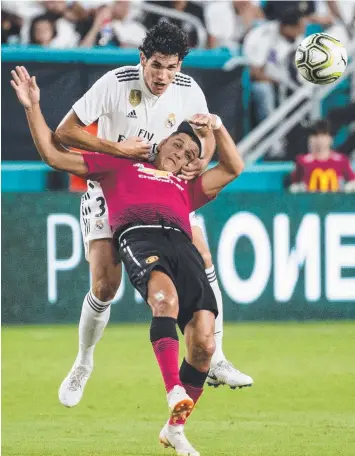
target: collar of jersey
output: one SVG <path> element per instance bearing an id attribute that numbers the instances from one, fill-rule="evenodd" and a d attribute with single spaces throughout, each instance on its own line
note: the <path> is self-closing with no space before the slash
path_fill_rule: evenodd
<path id="1" fill-rule="evenodd" d="M 148 97 L 154 100 L 157 100 L 159 97 L 151 93 L 151 92 L 146 85 L 143 74 L 143 68 L 141 64 L 138 65 L 139 71 L 139 77 L 140 85 L 144 94 Z"/>

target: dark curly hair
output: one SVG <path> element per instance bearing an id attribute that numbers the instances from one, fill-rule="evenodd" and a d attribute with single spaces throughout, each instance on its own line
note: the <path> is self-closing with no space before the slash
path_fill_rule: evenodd
<path id="1" fill-rule="evenodd" d="M 188 37 L 186 33 L 179 29 L 176 25 L 164 21 L 149 29 L 139 49 L 145 56 L 148 60 L 155 53 L 160 53 L 164 55 L 178 55 L 179 61 L 184 59 L 184 58 L 189 52 L 188 41 Z"/>
<path id="2" fill-rule="evenodd" d="M 331 135 L 331 128 L 330 124 L 328 120 L 321 120 L 323 119 L 315 121 L 308 129 L 310 135 L 314 135 L 325 134 Z"/>

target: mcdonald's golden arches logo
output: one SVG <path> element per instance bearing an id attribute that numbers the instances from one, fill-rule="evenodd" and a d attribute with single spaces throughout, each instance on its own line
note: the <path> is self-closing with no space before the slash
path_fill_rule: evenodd
<path id="1" fill-rule="evenodd" d="M 317 168 L 312 171 L 309 182 L 309 191 L 314 192 L 320 191 L 321 192 L 335 192 L 339 190 L 338 178 L 335 170 L 331 168 L 325 170 Z"/>

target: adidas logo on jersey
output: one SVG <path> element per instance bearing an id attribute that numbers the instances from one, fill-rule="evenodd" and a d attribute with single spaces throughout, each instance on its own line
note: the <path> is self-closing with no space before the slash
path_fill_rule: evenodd
<path id="1" fill-rule="evenodd" d="M 126 117 L 129 118 L 133 118 L 137 119 L 136 111 L 134 110 L 132 110 L 132 111 L 128 113 Z"/>

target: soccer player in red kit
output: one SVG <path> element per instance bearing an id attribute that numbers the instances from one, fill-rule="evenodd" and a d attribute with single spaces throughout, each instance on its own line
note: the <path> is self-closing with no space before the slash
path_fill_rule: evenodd
<path id="1" fill-rule="evenodd" d="M 148 157 L 150 151 L 163 139 L 171 134 L 182 121 L 197 113 L 208 114 L 208 106 L 202 90 L 193 78 L 179 71 L 183 60 L 189 52 L 186 33 L 174 24 L 163 22 L 148 30 L 140 48 L 140 64 L 135 66 L 123 66 L 107 72 L 73 105 L 71 110 L 58 127 L 55 133 L 57 141 L 67 148 L 74 147 L 82 150 L 98 152 L 118 156 L 141 154 L 140 158 Z M 110 216 L 99 181 L 88 180 L 86 193 L 82 196 L 80 222 L 85 250 L 85 256 L 90 265 L 91 285 L 84 299 L 79 324 L 79 343 L 77 355 L 69 371 L 59 387 L 58 396 L 61 403 L 68 407 L 76 406 L 82 399 L 85 386 L 93 371 L 95 346 L 100 341 L 110 317 L 111 303 L 120 284 L 122 262 L 117 262 L 112 242 L 113 235 L 109 222 Z M 234 388 L 252 385 L 253 379 L 237 369 L 224 356 L 222 343 L 223 335 L 223 301 L 211 255 L 203 234 L 200 219 L 193 212 L 190 216 L 194 243 L 204 259 L 206 272 L 217 300 L 219 315 L 215 323 L 216 349 L 212 360 L 208 383 L 215 386 L 226 385 Z M 185 179 L 193 179 L 206 168 L 215 150 L 215 142 L 213 136 L 204 145 L 203 156 L 181 170 Z M 85 127 L 96 121 L 98 125 L 97 136 L 87 134 Z"/>
<path id="2" fill-rule="evenodd" d="M 309 153 L 304 155 L 298 155 L 296 159 L 296 167 L 291 176 L 292 184 L 289 191 L 296 192 L 304 191 L 311 192 L 334 192 L 343 191 L 350 192 L 355 191 L 355 174 L 351 167 L 348 157 L 331 149 L 332 139 L 328 122 L 324 120 L 319 120 L 310 128 L 309 143 Z"/>
<path id="3" fill-rule="evenodd" d="M 233 140 L 217 116 L 209 114 L 199 114 L 192 117 L 191 123 L 199 128 L 199 136 L 188 122 L 182 122 L 176 131 L 158 143 L 155 160 L 151 163 L 87 152 L 80 153 L 70 152 L 56 142 L 41 112 L 39 102 L 39 90 L 35 82 L 21 69 L 20 76 L 13 74 L 14 79 L 11 83 L 25 109 L 32 136 L 42 159 L 53 168 L 95 180 L 101 183 L 109 211 L 115 247 L 124 263 L 131 282 L 152 309 L 150 339 L 159 365 L 166 389 L 170 417 L 158 436 L 163 445 L 174 448 L 178 455 L 200 456 L 184 435 L 184 424 L 202 393 L 215 349 L 214 331 L 215 319 L 218 314 L 217 302 L 204 268 L 204 261 L 193 243 L 189 214 L 207 203 L 242 172 L 243 164 Z M 219 151 L 219 163 L 194 180 L 187 182 L 179 178 L 182 168 L 201 156 L 204 138 L 213 134 Z M 179 369 L 179 341 L 176 327 L 177 323 L 185 337 L 187 353 Z"/>

